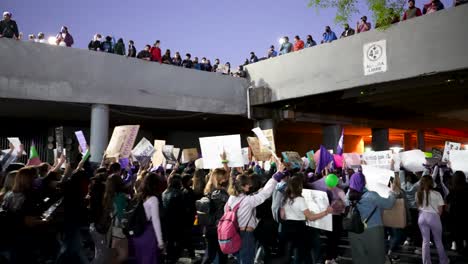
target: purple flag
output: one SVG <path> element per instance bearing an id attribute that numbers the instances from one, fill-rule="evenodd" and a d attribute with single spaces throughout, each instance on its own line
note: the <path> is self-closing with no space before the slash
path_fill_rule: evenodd
<path id="1" fill-rule="evenodd" d="M 336 154 L 341 156 L 343 153 L 343 149 L 344 133 L 344 127 L 342 130 L 341 136 L 338 142 L 337 148 L 337 152 Z"/>
<path id="2" fill-rule="evenodd" d="M 333 157 L 323 145 L 321 145 L 320 148 L 320 153 L 318 162 L 316 170 L 316 172 L 320 172 L 324 169 L 325 169 L 327 165 L 331 163 L 333 161 Z"/>

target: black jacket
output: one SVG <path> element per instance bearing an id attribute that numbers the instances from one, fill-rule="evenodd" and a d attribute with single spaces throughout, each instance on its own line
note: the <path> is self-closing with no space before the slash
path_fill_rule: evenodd
<path id="1" fill-rule="evenodd" d="M 129 46 L 128 49 L 128 55 L 126 56 L 131 57 L 136 57 L 136 50 L 135 46 L 131 45 L 133 46 Z"/>
<path id="2" fill-rule="evenodd" d="M 0 35 L 4 35 L 2 36 L 6 38 L 11 38 L 15 37 L 18 38 L 19 36 L 19 32 L 17 24 L 14 20 L 9 20 L 8 22 L 5 20 L 1 20 L 0 23 Z"/>
<path id="3" fill-rule="evenodd" d="M 101 42 L 98 40 L 91 40 L 89 44 L 88 45 L 88 49 L 91 50 L 97 51 L 97 50 L 101 48 Z"/>

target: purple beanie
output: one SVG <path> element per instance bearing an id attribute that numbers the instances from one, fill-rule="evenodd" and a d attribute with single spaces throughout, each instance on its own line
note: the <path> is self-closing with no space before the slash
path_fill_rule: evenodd
<path id="1" fill-rule="evenodd" d="M 362 172 L 357 172 L 353 174 L 350 179 L 350 188 L 356 191 L 361 192 L 362 192 L 366 184 L 365 178 Z"/>

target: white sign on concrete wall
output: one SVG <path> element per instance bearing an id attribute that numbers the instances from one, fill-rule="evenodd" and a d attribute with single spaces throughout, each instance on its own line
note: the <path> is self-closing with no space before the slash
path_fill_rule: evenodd
<path id="1" fill-rule="evenodd" d="M 381 72 L 387 72 L 387 63 L 386 44 L 386 40 L 382 40 L 380 41 L 374 42 L 363 45 L 363 57 L 364 75 L 370 75 Z"/>

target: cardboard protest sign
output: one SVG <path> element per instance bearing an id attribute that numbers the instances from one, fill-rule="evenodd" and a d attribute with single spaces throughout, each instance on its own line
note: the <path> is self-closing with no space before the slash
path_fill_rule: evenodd
<path id="1" fill-rule="evenodd" d="M 259 140 L 257 137 L 247 137 L 247 141 L 251 150 L 253 155 L 257 161 L 266 161 L 270 160 L 271 156 L 272 156 L 272 152 L 267 149 L 261 147 Z"/>
<path id="2" fill-rule="evenodd" d="M 87 142 L 85 137 L 83 131 L 79 130 L 81 131 L 75 131 L 75 134 L 79 144 L 82 153 L 86 153 L 87 149 Z"/>
<path id="3" fill-rule="evenodd" d="M 249 154 L 249 149 L 248 147 L 246 148 L 242 148 L 242 153 L 244 164 L 244 165 L 248 165 L 250 163 Z"/>
<path id="4" fill-rule="evenodd" d="M 130 155 L 137 136 L 140 125 L 127 125 L 125 126 L 119 126 L 115 127 L 110 141 L 106 150 L 107 157 L 122 158 L 128 158 Z"/>
<path id="5" fill-rule="evenodd" d="M 389 197 L 390 189 L 388 186 L 390 179 L 395 175 L 393 171 L 386 169 L 371 166 L 367 165 L 362 165 L 362 171 L 366 179 L 366 187 L 368 190 L 377 192 L 381 197 L 387 198 Z"/>
<path id="6" fill-rule="evenodd" d="M 153 166 L 157 167 L 164 164 L 165 160 L 163 153 L 163 148 L 166 144 L 166 141 L 164 140 L 155 140 L 154 143 L 155 152 L 152 158 L 152 160 Z"/>
<path id="7" fill-rule="evenodd" d="M 220 136 L 199 138 L 203 158 L 204 168 L 209 169 L 219 168 L 223 167 L 220 156 L 225 151 L 229 167 L 243 167 L 244 163 L 242 155 L 240 135 L 238 134 L 236 135 Z"/>
<path id="8" fill-rule="evenodd" d="M 448 162 L 450 159 L 450 152 L 453 150 L 460 150 L 461 148 L 461 143 L 453 142 L 446 141 L 443 155 L 442 160 L 444 162 Z"/>
<path id="9" fill-rule="evenodd" d="M 150 141 L 145 138 L 142 138 L 132 151 L 132 156 L 139 162 L 141 167 L 143 167 L 147 166 L 155 152 L 156 151 Z"/>
<path id="10" fill-rule="evenodd" d="M 163 155 L 166 160 L 168 164 L 174 164 L 178 161 L 177 160 L 174 154 L 174 146 L 172 145 L 165 145 L 164 147 L 163 145 L 162 151 Z"/>
<path id="11" fill-rule="evenodd" d="M 361 158 L 359 154 L 357 153 L 345 153 L 343 154 L 344 162 L 348 168 L 355 168 L 360 166 L 361 164 Z"/>
<path id="12" fill-rule="evenodd" d="M 426 164 L 426 158 L 424 153 L 420 150 L 411 150 L 409 151 L 402 152 L 398 153 L 400 154 L 401 163 L 406 170 L 413 172 L 417 172 L 424 171 L 424 168 L 423 164 Z"/>
<path id="13" fill-rule="evenodd" d="M 186 163 L 194 161 L 198 159 L 199 157 L 198 149 L 196 148 L 192 148 L 188 149 L 183 149 L 182 152 L 181 163 Z"/>
<path id="14" fill-rule="evenodd" d="M 467 176 L 468 174 L 468 150 L 452 150 L 450 153 L 450 165 L 453 171 L 463 171 Z"/>
<path id="15" fill-rule="evenodd" d="M 272 154 L 276 156 L 276 152 L 274 140 L 273 131 L 272 129 L 265 130 L 261 130 L 259 127 L 252 129 L 252 130 L 256 135 L 259 140 L 260 146 L 263 152 L 264 151 L 268 151 L 272 152 Z"/>
<path id="16" fill-rule="evenodd" d="M 386 169 L 390 169 L 392 157 L 392 152 L 393 151 L 390 150 L 386 151 L 377 151 L 367 152 L 362 155 L 362 159 L 365 160 L 365 161 L 367 165 Z"/>
<path id="17" fill-rule="evenodd" d="M 15 150 L 13 153 L 15 154 L 20 149 L 21 143 L 20 139 L 17 137 L 9 137 L 7 138 L 10 143 L 14 146 Z M 23 153 L 20 154 L 25 155 L 27 154 L 23 149 Z"/>
<path id="18" fill-rule="evenodd" d="M 320 213 L 326 210 L 329 206 L 329 200 L 326 192 L 320 191 L 315 190 L 303 189 L 302 194 L 305 200 L 307 206 L 310 211 L 316 214 Z M 307 226 L 308 226 L 328 231 L 333 231 L 332 214 L 328 214 L 328 215 L 320 219 L 313 221 L 307 221 Z"/>
<path id="19" fill-rule="evenodd" d="M 57 155 L 60 156 L 62 152 L 63 154 L 64 148 L 64 142 L 63 127 L 58 127 L 56 128 L 55 129 L 56 143 Z"/>
<path id="20" fill-rule="evenodd" d="M 290 163 L 292 168 L 294 169 L 302 167 L 303 163 L 301 156 L 300 157 L 299 153 L 292 151 L 285 151 L 287 152 L 282 152 L 282 156 L 285 163 Z"/>

